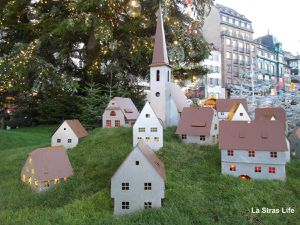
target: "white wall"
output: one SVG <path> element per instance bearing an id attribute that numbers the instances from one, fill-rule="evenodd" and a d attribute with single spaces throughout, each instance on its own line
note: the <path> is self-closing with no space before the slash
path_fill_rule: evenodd
<path id="1" fill-rule="evenodd" d="M 251 121 L 251 120 L 247 112 L 242 104 L 239 104 L 239 106 L 231 120 L 234 121 Z"/>
<path id="2" fill-rule="evenodd" d="M 165 186 L 164 180 L 153 167 L 137 147 L 129 155 L 114 175 L 111 180 L 111 197 L 114 198 L 114 214 L 117 215 L 132 213 L 144 209 L 144 202 L 152 202 L 152 207 L 156 208 L 161 207 L 161 200 L 164 198 Z M 126 201 L 130 202 L 130 209 L 124 211 L 121 206 L 122 201 Z M 144 183 L 148 182 L 152 183 L 152 190 L 144 190 Z M 122 190 L 122 182 L 129 182 L 129 190 Z M 139 166 L 134 163 L 137 161 L 139 161 Z"/>
<path id="3" fill-rule="evenodd" d="M 227 118 L 228 114 L 228 112 L 219 112 L 217 113 L 218 115 L 219 121 L 225 120 Z"/>
<path id="4" fill-rule="evenodd" d="M 67 149 L 76 147 L 79 141 L 78 137 L 75 134 L 68 124 L 65 121 L 57 130 L 53 135 L 51 139 L 51 146 L 64 146 L 66 150 Z M 61 139 L 61 142 L 59 143 L 58 144 L 57 139 Z M 73 141 L 70 143 L 68 143 L 68 139 L 70 139 Z"/>

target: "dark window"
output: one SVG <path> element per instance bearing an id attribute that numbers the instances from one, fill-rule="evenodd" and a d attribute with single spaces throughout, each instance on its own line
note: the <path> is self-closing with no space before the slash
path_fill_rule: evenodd
<path id="1" fill-rule="evenodd" d="M 205 141 L 205 136 L 202 136 L 201 134 L 200 139 L 201 141 Z"/>
<path id="2" fill-rule="evenodd" d="M 158 69 L 156 72 L 156 81 L 160 81 L 160 71 Z"/>
<path id="3" fill-rule="evenodd" d="M 229 156 L 233 156 L 234 155 L 234 151 L 232 150 L 227 150 L 227 155 Z"/>
<path id="4" fill-rule="evenodd" d="M 111 111 L 110 114 L 110 116 L 116 116 L 116 112 L 115 111 Z"/>
<path id="5" fill-rule="evenodd" d="M 276 173 L 276 168 L 274 167 L 269 167 L 269 173 Z"/>
<path id="6" fill-rule="evenodd" d="M 122 209 L 129 209 L 129 202 L 122 202 Z"/>
<path id="7" fill-rule="evenodd" d="M 251 157 L 255 157 L 255 151 L 248 151 L 248 156 Z"/>
<path id="8" fill-rule="evenodd" d="M 147 209 L 152 208 L 152 202 L 144 202 L 144 208 Z"/>
<path id="9" fill-rule="evenodd" d="M 273 158 L 277 158 L 277 152 L 270 152 L 270 157 Z"/>
<path id="10" fill-rule="evenodd" d="M 124 182 L 123 184 L 122 182 L 122 190 L 129 190 L 129 183 L 128 182 Z"/>
<path id="11" fill-rule="evenodd" d="M 68 143 L 72 143 L 72 139 L 68 139 Z"/>
<path id="12" fill-rule="evenodd" d="M 63 129 L 66 130 L 66 128 Z"/>
<path id="13" fill-rule="evenodd" d="M 217 130 L 217 124 L 215 124 L 214 129 Z"/>
<path id="14" fill-rule="evenodd" d="M 144 190 L 152 190 L 152 183 L 144 183 Z"/>
<path id="15" fill-rule="evenodd" d="M 160 92 L 156 92 L 155 94 L 157 98 L 158 97 L 160 96 Z"/>
<path id="16" fill-rule="evenodd" d="M 181 135 L 182 139 L 187 139 L 187 135 L 185 134 L 183 134 Z"/>
<path id="17" fill-rule="evenodd" d="M 120 127 L 120 120 L 115 120 L 115 127 Z"/>
<path id="18" fill-rule="evenodd" d="M 243 116 L 243 113 L 240 113 L 240 116 Z"/>
<path id="19" fill-rule="evenodd" d="M 255 172 L 259 172 L 260 174 L 261 170 L 261 166 L 255 166 Z"/>
<path id="20" fill-rule="evenodd" d="M 146 118 L 150 118 L 150 114 L 146 114 Z"/>
<path id="21" fill-rule="evenodd" d="M 139 161 L 135 161 L 135 164 L 138 165 L 139 165 Z"/>
<path id="22" fill-rule="evenodd" d="M 61 139 L 57 139 L 57 143 L 61 143 Z"/>
<path id="23" fill-rule="evenodd" d="M 170 80 L 170 72 L 168 70 L 168 83 Z"/>

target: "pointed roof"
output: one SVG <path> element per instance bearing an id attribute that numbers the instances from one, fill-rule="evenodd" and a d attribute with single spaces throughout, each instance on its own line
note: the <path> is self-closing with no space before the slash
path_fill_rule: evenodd
<path id="1" fill-rule="evenodd" d="M 161 126 L 162 124 L 163 126 L 162 122 L 157 116 L 155 112 L 149 102 L 147 101 L 142 110 L 134 126 L 134 127 L 137 126 L 137 125 L 142 118 L 144 118 L 145 114 L 148 113 L 152 114 L 155 117 L 151 117 L 152 121 L 153 124 L 154 121 L 152 120 L 157 120 Z"/>
<path id="2" fill-rule="evenodd" d="M 75 119 L 73 120 L 66 120 L 61 123 L 60 126 L 57 127 L 54 131 L 51 136 L 53 136 L 56 132 L 62 125 L 65 121 L 66 122 L 75 134 L 79 139 L 87 136 L 88 134 L 88 133 L 84 127 L 82 125 L 79 120 Z"/>
<path id="3" fill-rule="evenodd" d="M 153 55 L 152 64 L 149 66 L 156 66 L 169 65 L 169 63 L 167 51 L 165 36 L 164 26 L 163 22 L 163 18 L 162 14 L 161 5 L 159 5 L 159 7 L 157 19 L 157 24 L 156 28 L 155 41 Z"/>
<path id="4" fill-rule="evenodd" d="M 130 98 L 118 97 L 114 97 L 111 101 L 112 102 L 114 102 L 118 105 L 114 107 L 110 106 L 107 107 L 106 110 L 115 110 L 120 109 L 128 120 L 135 120 L 137 119 L 139 115 L 139 111 L 138 110 L 131 99 Z"/>

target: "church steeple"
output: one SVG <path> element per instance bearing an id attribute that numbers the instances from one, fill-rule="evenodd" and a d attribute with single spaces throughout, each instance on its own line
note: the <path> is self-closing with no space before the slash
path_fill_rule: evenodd
<path id="1" fill-rule="evenodd" d="M 152 67 L 156 66 L 169 65 L 169 63 L 167 51 L 165 36 L 164 26 L 163 22 L 163 18 L 162 13 L 161 6 L 159 3 L 159 8 L 158 12 L 157 21 L 156 31 L 155 38 L 155 43 L 154 47 L 152 63 L 150 66 Z"/>

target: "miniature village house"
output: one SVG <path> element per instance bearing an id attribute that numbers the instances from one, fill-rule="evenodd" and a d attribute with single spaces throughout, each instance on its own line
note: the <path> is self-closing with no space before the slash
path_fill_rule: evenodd
<path id="1" fill-rule="evenodd" d="M 216 109 L 218 116 L 219 120 L 226 120 L 230 111 L 235 104 L 237 103 L 241 103 L 246 111 L 246 112 L 248 111 L 247 100 L 245 99 L 217 99 L 216 104 Z"/>
<path id="2" fill-rule="evenodd" d="M 291 132 L 289 136 L 288 137 L 288 138 L 290 142 L 291 155 L 296 157 L 300 159 L 300 129 L 299 127 L 297 128 Z"/>
<path id="3" fill-rule="evenodd" d="M 133 126 L 139 115 L 139 113 L 136 107 L 130 98 L 116 97 L 114 97 L 109 103 L 103 114 L 102 119 L 102 127 L 105 128 L 124 127 L 128 127 Z"/>
<path id="4" fill-rule="evenodd" d="M 257 179 L 274 179 L 285 180 L 286 176 L 285 164 L 290 160 L 289 151 L 289 143 L 285 135 L 284 128 L 280 122 L 266 121 L 259 121 L 255 120 L 250 122 L 240 121 L 220 121 L 220 131 L 219 146 L 221 153 L 222 174 L 225 174 L 250 179 L 250 178 Z"/>
<path id="5" fill-rule="evenodd" d="M 163 148 L 163 128 L 161 123 L 154 112 L 149 103 L 147 102 L 144 107 L 137 120 L 134 126 L 133 127 L 133 146 L 136 146 L 137 144 L 140 140 L 144 140 L 147 144 L 153 150 L 159 150 L 162 146 Z"/>
<path id="6" fill-rule="evenodd" d="M 31 187 L 34 191 L 40 192 L 45 191 L 57 185 L 62 182 L 66 181 L 69 177 L 73 175 L 73 170 L 66 151 L 64 147 L 51 147 L 47 148 L 43 148 L 37 149 L 29 153 L 28 157 L 25 164 L 22 169 L 21 174 L 21 181 L 25 183 Z"/>
<path id="7" fill-rule="evenodd" d="M 164 165 L 155 154 L 142 139 L 135 147 L 118 169 L 111 179 L 111 196 L 114 200 L 114 214 L 117 215 L 132 213 L 140 210 L 152 208 L 160 208 L 165 195 L 165 170 Z"/>
<path id="8" fill-rule="evenodd" d="M 178 125 L 181 113 L 184 107 L 189 107 L 187 99 L 180 87 L 176 84 L 172 82 L 172 76 L 171 69 L 168 58 L 165 36 L 161 7 L 159 7 L 157 22 L 153 55 L 153 59 L 150 68 L 150 92 L 147 97 L 149 102 L 151 106 L 158 118 L 158 119 L 162 121 L 163 127 L 176 126 Z"/>
<path id="9" fill-rule="evenodd" d="M 218 141 L 219 128 L 218 125 L 218 119 L 216 111 L 212 108 L 208 107 L 198 108 L 191 107 L 187 108 L 184 108 L 179 124 L 177 128 L 176 133 L 182 141 L 184 143 L 189 144 L 193 143 L 203 145 L 209 145 L 216 144 Z"/>
<path id="10" fill-rule="evenodd" d="M 244 107 L 243 104 L 239 103 L 234 103 L 227 116 L 226 120 L 231 121 L 251 121 L 250 117 L 249 117 L 248 113 Z"/>
<path id="11" fill-rule="evenodd" d="M 67 149 L 76 147 L 79 142 L 80 139 L 87 136 L 89 134 L 88 133 L 82 125 L 79 120 L 65 120 L 54 132 L 51 139 L 51 146 L 63 146 Z"/>

